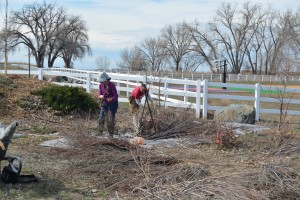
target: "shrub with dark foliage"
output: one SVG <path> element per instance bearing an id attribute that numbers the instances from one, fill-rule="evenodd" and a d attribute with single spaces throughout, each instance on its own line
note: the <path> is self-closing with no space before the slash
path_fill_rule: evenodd
<path id="1" fill-rule="evenodd" d="M 31 93 L 31 94 L 41 96 L 44 102 L 50 107 L 55 110 L 60 111 L 65 114 L 67 114 L 73 111 L 77 111 L 81 113 L 86 112 L 96 112 L 97 110 L 97 101 L 89 94 L 82 88 L 74 87 L 64 86 L 50 85 L 52 86 L 45 87 L 39 90 L 37 90 Z"/>

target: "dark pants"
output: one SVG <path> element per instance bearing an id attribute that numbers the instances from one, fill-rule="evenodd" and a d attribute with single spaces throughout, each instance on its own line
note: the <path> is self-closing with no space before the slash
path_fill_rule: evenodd
<path id="1" fill-rule="evenodd" d="M 118 106 L 118 102 L 106 103 L 105 100 L 102 104 L 102 108 L 101 106 L 100 111 L 98 122 L 99 126 L 99 132 L 103 132 L 105 125 L 105 119 L 106 117 L 107 124 L 107 128 L 110 135 L 113 135 L 115 127 L 115 117 L 117 112 Z"/>

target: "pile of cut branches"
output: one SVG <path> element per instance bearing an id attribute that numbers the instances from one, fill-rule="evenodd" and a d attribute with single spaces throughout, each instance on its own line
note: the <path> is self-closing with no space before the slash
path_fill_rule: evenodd
<path id="1" fill-rule="evenodd" d="M 142 120 L 142 131 L 141 136 L 147 139 L 155 140 L 159 139 L 163 139 L 181 137 L 189 135 L 199 135 L 206 132 L 211 128 L 209 123 L 207 123 L 204 121 L 197 119 L 193 113 L 190 109 L 169 108 L 167 109 L 163 109 L 156 112 L 153 116 L 153 120 L 146 118 Z"/>

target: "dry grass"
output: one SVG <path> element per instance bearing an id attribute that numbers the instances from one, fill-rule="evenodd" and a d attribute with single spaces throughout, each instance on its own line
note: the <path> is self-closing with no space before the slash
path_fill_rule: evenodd
<path id="1" fill-rule="evenodd" d="M 183 111 L 175 109 L 165 110 L 156 109 L 154 120 L 157 127 L 157 132 L 153 133 L 153 129 L 144 127 L 144 136 L 150 138 L 177 138 L 177 144 L 170 147 L 163 146 L 150 148 L 128 144 L 128 140 L 120 138 L 111 139 L 100 137 L 93 137 L 90 133 L 96 130 L 97 122 L 97 116 L 80 116 L 76 115 L 56 116 L 49 109 L 33 110 L 24 110 L 18 106 L 21 101 L 38 101 L 27 97 L 30 90 L 45 83 L 33 79 L 29 81 L 20 77 L 12 77 L 13 81 L 18 83 L 16 87 L 7 86 L 1 101 L 5 102 L 0 109 L 1 122 L 6 125 L 17 118 L 20 122 L 17 133 L 22 133 L 23 137 L 14 139 L 8 150 L 8 155 L 17 155 L 23 159 L 24 163 L 23 174 L 32 173 L 39 177 L 39 183 L 8 185 L 0 184 L 1 189 L 0 194 L 0 199 L 240 199 L 300 199 L 300 165 L 299 134 L 286 129 L 284 134 L 271 130 L 263 134 L 254 133 L 235 138 L 230 127 L 216 122 L 199 120 L 188 110 Z M 120 104 L 117 116 L 118 133 L 122 134 L 132 131 L 131 120 L 127 104 Z M 72 143 L 72 148 L 48 148 L 40 146 L 41 142 L 62 137 L 68 138 Z M 222 145 L 216 144 L 216 134 L 219 130 L 223 132 Z M 264 122 L 265 126 L 274 127 L 274 121 Z"/>

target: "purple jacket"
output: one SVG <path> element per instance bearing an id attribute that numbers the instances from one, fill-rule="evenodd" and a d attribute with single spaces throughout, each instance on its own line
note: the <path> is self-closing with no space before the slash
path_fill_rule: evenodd
<path id="1" fill-rule="evenodd" d="M 108 98 L 110 98 L 113 100 L 110 102 L 117 102 L 118 100 L 118 96 L 115 84 L 111 82 L 108 83 L 108 87 L 106 90 L 105 85 L 104 83 L 99 84 L 99 95 L 104 95 L 105 97 L 104 101 L 108 103 Z"/>

